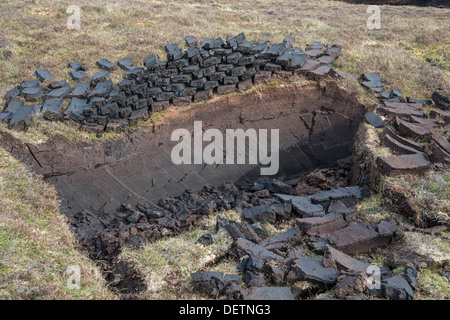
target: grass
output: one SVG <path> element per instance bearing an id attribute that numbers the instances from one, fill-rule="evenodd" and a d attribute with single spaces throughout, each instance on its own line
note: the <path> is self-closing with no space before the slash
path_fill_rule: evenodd
<path id="1" fill-rule="evenodd" d="M 434 221 L 439 221 L 443 223 L 450 223 L 450 171 L 437 171 L 431 170 L 421 175 L 409 175 L 394 177 L 387 177 L 386 184 L 397 186 L 402 188 L 404 193 L 409 195 L 419 207 L 425 220 Z"/>
<path id="2" fill-rule="evenodd" d="M 368 30 L 366 26 L 366 5 L 357 5 L 325 0 L 289 0 L 281 2 L 273 0 L 262 0 L 249 3 L 234 0 L 210 1 L 148 1 L 144 0 L 107 2 L 98 0 L 80 0 L 76 3 L 81 9 L 81 30 L 70 30 L 65 26 L 69 16 L 66 12 L 67 6 L 74 4 L 68 1 L 32 0 L 18 2 L 7 0 L 1 3 L 0 18 L 2 25 L 1 37 L 4 51 L 11 50 L 13 57 L 0 59 L 0 95 L 21 81 L 34 77 L 34 69 L 48 68 L 56 78 L 69 80 L 67 62 L 78 60 L 90 68 L 89 76 L 96 72 L 95 61 L 105 57 L 114 62 L 125 57 L 131 58 L 137 66 L 141 64 L 146 55 L 154 52 L 165 58 L 164 45 L 168 43 L 176 43 L 184 47 L 184 35 L 196 35 L 199 39 L 237 34 L 244 30 L 248 39 L 256 41 L 266 34 L 272 34 L 274 41 L 282 41 L 285 36 L 296 37 L 295 45 L 302 47 L 314 40 L 342 44 L 344 51 L 338 62 L 341 69 L 358 75 L 364 72 L 379 71 L 385 78 L 387 88 L 397 88 L 418 97 L 428 98 L 437 87 L 449 93 L 448 24 L 449 9 L 426 8 L 398 6 L 381 6 L 382 18 L 382 30 Z M 115 71 L 112 78 L 117 82 L 122 76 L 122 71 Z"/>
<path id="3" fill-rule="evenodd" d="M 195 286 L 190 277 L 191 273 L 204 269 L 229 273 L 236 273 L 237 262 L 225 257 L 233 241 L 225 230 L 215 231 L 216 215 L 210 215 L 204 226 L 181 234 L 175 237 L 165 238 L 148 244 L 143 248 L 136 250 L 125 248 L 121 254 L 121 258 L 134 262 L 140 272 L 146 278 L 147 290 L 139 295 L 140 299 L 204 299 L 203 295 L 197 291 Z M 199 237 L 207 232 L 213 235 L 214 243 L 208 246 L 204 246 L 195 242 Z M 233 210 L 220 213 L 222 217 L 231 220 L 240 221 L 240 215 Z"/>
<path id="4" fill-rule="evenodd" d="M 405 241 L 407 241 L 409 246 L 411 246 L 418 253 L 428 257 L 435 261 L 436 263 L 442 261 L 441 265 L 449 265 L 450 261 L 450 244 L 448 234 L 443 233 L 442 235 L 429 235 L 418 233 L 410 232 L 412 233 L 406 233 L 405 237 Z"/>
<path id="5" fill-rule="evenodd" d="M 435 268 L 433 269 L 425 269 L 419 272 L 418 279 L 419 288 L 418 289 L 417 299 L 426 300 L 450 300 L 450 283 L 449 279 L 442 275 L 442 272 L 450 273 L 450 269 L 441 269 Z"/>
<path id="6" fill-rule="evenodd" d="M 35 176 L 4 150 L 0 148 L 0 184 L 1 188 L 0 207 L 0 299 L 112 299 L 116 297 L 105 287 L 105 282 L 93 263 L 86 257 L 82 255 L 76 250 L 74 237 L 69 228 L 66 219 L 59 212 L 59 205 L 54 188 L 43 182 L 39 177 Z M 70 275 L 66 272 L 69 266 L 78 266 L 80 270 L 80 289 L 71 289 L 66 285 Z"/>
<path id="7" fill-rule="evenodd" d="M 384 201 L 383 197 L 381 193 L 375 193 L 369 197 L 362 200 L 362 202 L 357 205 L 358 213 L 358 217 L 363 220 L 370 222 L 374 222 L 390 217 L 393 213 L 389 210 L 384 207 Z"/>
<path id="8" fill-rule="evenodd" d="M 383 129 L 380 128 L 378 129 L 368 124 L 364 124 L 367 130 L 365 143 L 373 152 L 375 157 L 384 157 L 393 156 L 394 154 L 391 149 L 381 144 L 380 135 L 380 134 Z"/>

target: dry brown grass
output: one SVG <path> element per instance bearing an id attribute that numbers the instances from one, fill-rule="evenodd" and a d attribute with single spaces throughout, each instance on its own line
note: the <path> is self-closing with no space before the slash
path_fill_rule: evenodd
<path id="1" fill-rule="evenodd" d="M 76 250 L 74 236 L 70 231 L 65 217 L 59 213 L 59 205 L 54 188 L 43 182 L 40 178 L 35 176 L 4 150 L 0 148 L 0 188 L 1 192 L 0 203 L 0 299 L 112 299 L 116 297 L 105 287 L 105 282 L 93 262 Z M 81 274 L 81 287 L 77 289 L 69 289 L 67 285 L 68 275 L 65 270 L 71 265 L 79 266 Z"/>

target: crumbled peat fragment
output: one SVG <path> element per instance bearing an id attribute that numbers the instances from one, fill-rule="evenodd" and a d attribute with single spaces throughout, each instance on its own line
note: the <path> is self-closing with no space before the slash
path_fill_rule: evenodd
<path id="1" fill-rule="evenodd" d="M 211 234 L 204 234 L 195 242 L 203 245 L 204 246 L 208 246 L 214 243 L 213 238 Z"/>
<path id="2" fill-rule="evenodd" d="M 46 100 L 42 108 L 42 114 L 43 112 L 45 118 L 49 120 L 58 120 L 62 117 L 62 113 L 61 113 L 63 105 L 63 99 L 57 98 L 53 98 L 55 99 L 50 99 Z"/>
<path id="3" fill-rule="evenodd" d="M 192 47 L 198 44 L 198 41 L 196 37 L 192 36 L 186 36 L 185 39 L 186 44 L 188 47 Z"/>
<path id="4" fill-rule="evenodd" d="M 434 102 L 436 107 L 445 111 L 446 111 L 450 110 L 450 102 L 449 98 L 443 95 L 436 91 L 432 93 L 432 99 Z"/>
<path id="5" fill-rule="evenodd" d="M 419 174 L 424 172 L 429 169 L 430 163 L 427 156 L 421 153 L 415 154 L 410 154 L 395 156 L 381 157 L 377 158 L 376 162 L 380 169 L 385 173 L 392 176 L 398 175 L 411 174 Z"/>
<path id="6" fill-rule="evenodd" d="M 36 70 L 35 73 L 36 76 L 41 83 L 42 83 L 46 82 L 47 83 L 54 79 L 54 78 L 51 73 L 47 70 Z"/>
<path id="7" fill-rule="evenodd" d="M 314 258 L 304 257 L 306 258 L 301 258 L 296 261 L 295 262 L 293 267 L 294 279 L 298 281 L 310 281 L 322 285 L 327 286 L 325 285 L 331 286 L 336 283 L 337 277 L 337 271 L 332 267 L 324 267 L 324 259 L 318 258 Z"/>
<path id="8" fill-rule="evenodd" d="M 120 60 L 117 63 L 118 66 L 125 71 L 130 71 L 136 68 L 136 67 L 132 61 L 128 58 Z"/>
<path id="9" fill-rule="evenodd" d="M 72 80 L 77 81 L 85 81 L 89 79 L 89 78 L 85 72 L 81 70 L 77 71 L 70 71 L 69 73 L 72 79 Z"/>
<path id="10" fill-rule="evenodd" d="M 202 227 L 208 215 L 234 208 L 240 210 L 243 222 L 231 221 L 221 215 L 216 218 L 216 230 L 225 229 L 234 241 L 226 256 L 235 260 L 238 274 L 227 274 L 204 270 L 192 273 L 192 278 L 200 290 L 212 297 L 225 297 L 231 299 L 287 299 L 312 298 L 315 294 L 331 289 L 334 297 L 340 299 L 366 298 L 371 295 L 394 298 L 411 298 L 411 292 L 399 276 L 381 268 L 381 273 L 388 279 L 382 290 L 371 292 L 361 289 L 360 284 L 370 263 L 356 259 L 351 255 L 390 245 L 402 236 L 395 223 L 390 220 L 383 220 L 369 225 L 356 219 L 352 207 L 368 193 L 360 187 L 339 188 L 318 192 L 302 199 L 310 199 L 306 204 L 322 207 L 323 214 L 318 217 L 300 217 L 293 204 L 297 196 L 283 195 L 275 192 L 293 190 L 299 179 L 279 181 L 272 179 L 261 179 L 236 185 L 227 183 L 218 187 L 205 186 L 200 192 L 185 192 L 177 197 L 164 197 L 155 202 L 142 201 L 134 207 L 125 203 L 111 214 L 98 215 L 87 210 L 83 210 L 69 218 L 81 244 L 93 258 L 105 260 L 112 265 L 124 246 L 138 248 L 153 240 L 177 235 L 193 228 Z M 82 116 L 92 108 L 105 108 L 110 104 L 105 98 L 99 97 L 88 100 L 74 98 L 65 113 L 72 117 Z M 276 226 L 277 221 L 284 221 L 294 217 L 296 227 L 269 235 L 264 226 Z M 205 246 L 213 245 L 214 233 L 205 232 L 200 238 L 192 241 Z M 312 248 L 322 246 L 321 253 L 325 258 L 308 258 L 305 243 Z M 414 286 L 415 272 L 407 269 L 402 276 L 410 287 Z M 299 281 L 311 285 L 310 289 L 302 289 L 295 286 Z M 256 210 L 247 211 L 247 220 L 243 211 L 248 208 Z M 96 130 L 94 124 L 89 124 L 90 130 Z M 284 215 L 275 214 L 282 209 Z M 286 204 L 290 210 L 284 212 Z M 47 106 L 52 106 L 53 102 L 49 101 Z"/>

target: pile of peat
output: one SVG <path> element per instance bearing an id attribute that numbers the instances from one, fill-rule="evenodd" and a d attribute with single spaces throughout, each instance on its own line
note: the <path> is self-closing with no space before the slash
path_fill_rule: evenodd
<path id="1" fill-rule="evenodd" d="M 450 8 L 450 3 L 446 0 L 338 0 L 341 1 L 356 4 L 380 5 L 403 5 L 412 6 L 429 7 L 446 8 Z"/>
<path id="2" fill-rule="evenodd" d="M 182 195 L 174 197 L 166 196 L 156 202 L 143 201 L 135 206 L 123 203 L 114 214 L 96 215 L 85 209 L 70 218 L 70 222 L 84 251 L 94 260 L 102 261 L 107 280 L 126 299 L 133 298 L 146 287 L 143 275 L 138 274 L 133 266 L 117 258 L 124 247 L 140 248 L 148 242 L 166 237 L 170 237 L 203 225 L 209 215 L 217 215 L 216 230 L 225 229 L 234 241 L 226 256 L 236 260 L 237 274 L 230 275 L 209 271 L 200 271 L 192 274 L 192 279 L 208 296 L 215 297 L 224 296 L 230 299 L 298 299 L 311 298 L 334 287 L 334 297 L 341 299 L 363 299 L 370 295 L 398 299 L 413 299 L 416 273 L 414 268 L 407 267 L 404 274 L 392 274 L 389 270 L 382 268 L 383 281 L 380 289 L 368 291 L 366 283 L 369 262 L 353 259 L 351 255 L 362 253 L 397 242 L 403 235 L 400 227 L 390 218 L 370 224 L 358 220 L 355 204 L 371 194 L 368 189 L 350 185 L 351 156 L 337 162 L 334 167 L 318 169 L 292 177 L 274 179 L 268 178 L 248 179 L 237 184 L 229 182 L 216 187 L 206 186 L 199 192 L 185 191 Z M 270 224 L 291 223 L 297 227 L 270 238 L 264 224 Z M 227 220 L 220 213 L 231 209 L 241 214 L 242 222 Z M 197 240 L 206 246 L 211 243 L 212 235 L 206 234 Z M 307 256 L 306 249 L 326 258 L 312 258 Z M 299 281 L 310 283 L 305 289 L 294 285 Z"/>

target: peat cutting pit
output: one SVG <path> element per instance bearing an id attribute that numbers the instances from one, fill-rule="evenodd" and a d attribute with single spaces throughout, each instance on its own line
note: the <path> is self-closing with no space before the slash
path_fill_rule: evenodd
<path id="1" fill-rule="evenodd" d="M 127 263 L 115 261 L 123 245 L 140 247 L 147 241 L 177 234 L 190 228 L 202 225 L 205 216 L 226 209 L 234 209 L 242 213 L 244 208 L 264 206 L 270 207 L 269 221 L 273 220 L 320 216 L 327 211 L 328 203 L 323 212 L 299 213 L 292 205 L 274 195 L 278 193 L 303 196 L 338 186 L 348 187 L 348 175 L 355 135 L 366 111 L 366 107 L 359 103 L 355 95 L 343 89 L 334 81 L 303 85 L 268 87 L 262 92 L 222 96 L 207 102 L 180 108 L 172 108 L 151 124 L 114 140 L 74 142 L 62 136 L 56 136 L 39 145 L 25 145 L 6 132 L 1 132 L 1 143 L 4 148 L 23 161 L 55 187 L 61 200 L 61 212 L 67 216 L 84 250 L 96 261 L 106 261 L 107 280 L 113 282 L 126 298 L 146 288 L 140 275 L 133 273 Z M 182 127 L 192 132 L 194 121 L 202 121 L 204 130 L 215 127 L 225 134 L 225 129 L 279 129 L 279 173 L 269 178 L 261 178 L 259 165 L 242 164 L 238 165 L 172 164 L 171 149 L 179 142 L 171 141 L 172 132 Z M 309 177 L 309 186 L 300 178 L 315 170 L 319 175 Z M 361 190 L 355 191 L 360 199 Z"/>
<path id="2" fill-rule="evenodd" d="M 2 132 L 2 145 L 28 164 L 47 181 L 55 186 L 62 201 L 62 209 L 70 217 L 84 209 L 99 213 L 112 213 L 124 202 L 134 206 L 143 200 L 156 201 L 165 196 L 179 196 L 186 190 L 198 191 L 205 185 L 217 186 L 226 181 L 237 182 L 247 178 L 254 179 L 260 175 L 260 166 L 245 164 L 234 165 L 226 164 L 213 166 L 204 164 L 176 165 L 172 163 L 171 152 L 178 141 L 171 141 L 172 131 L 183 127 L 192 132 L 194 121 L 203 121 L 203 129 L 216 128 L 225 134 L 225 129 L 279 129 L 280 161 L 278 176 L 289 176 L 321 167 L 333 165 L 336 161 L 351 156 L 354 137 L 365 112 L 365 107 L 359 103 L 354 95 L 346 91 L 332 81 L 326 85 L 312 84 L 300 87 L 280 87 L 268 88 L 266 92 L 220 97 L 211 102 L 173 109 L 152 124 L 121 138 L 110 141 L 75 142 L 58 135 L 39 145 L 23 145 Z"/>

